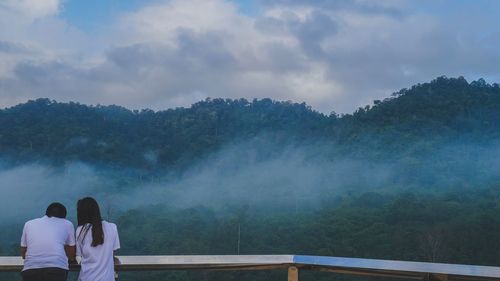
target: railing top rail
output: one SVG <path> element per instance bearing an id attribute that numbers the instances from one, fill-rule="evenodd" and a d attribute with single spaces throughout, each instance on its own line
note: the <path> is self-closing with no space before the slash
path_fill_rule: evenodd
<path id="1" fill-rule="evenodd" d="M 265 267 L 266 268 L 273 267 L 280 268 L 293 263 L 293 255 L 178 255 L 174 256 L 158 255 L 154 256 L 146 255 L 140 255 L 136 256 L 117 256 L 121 263 L 115 267 L 118 271 L 153 270 L 191 269 L 210 269 L 239 268 Z M 18 257 L 0 257 L 0 271 L 18 271 L 22 270 L 23 264 L 22 258 Z M 71 270 L 78 270 L 79 266 L 72 265 Z"/>
<path id="2" fill-rule="evenodd" d="M 342 268 L 351 269 L 374 270 L 395 272 L 418 273 L 424 273 L 472 277 L 476 277 L 495 278 L 500 281 L 500 267 L 454 264 L 438 263 L 403 261 L 390 260 L 370 259 L 335 257 L 313 256 L 309 256 L 295 255 L 293 264 L 313 266 Z"/>
<path id="3" fill-rule="evenodd" d="M 352 258 L 296 255 L 184 255 L 182 256 L 119 256 L 121 264 L 117 266 L 117 270 L 122 271 L 147 270 L 200 269 L 232 269 L 236 270 L 243 269 L 265 269 L 295 267 L 307 269 L 306 268 L 346 273 L 371 275 L 402 276 L 410 277 L 415 276 L 420 277 L 429 274 L 452 276 L 457 276 L 465 280 L 490 280 L 500 280 L 500 267 L 453 264 L 418 262 L 387 260 Z M 18 271 L 22 270 L 23 260 L 19 257 L 0 257 L 0 271 Z M 78 266 L 72 266 L 72 270 L 78 270 Z"/>

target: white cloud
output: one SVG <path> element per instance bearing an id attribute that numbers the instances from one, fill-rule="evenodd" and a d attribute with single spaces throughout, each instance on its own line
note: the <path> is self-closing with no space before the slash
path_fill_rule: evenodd
<path id="1" fill-rule="evenodd" d="M 166 43 L 172 43 L 175 39 L 178 28 L 197 32 L 224 31 L 229 34 L 233 34 L 235 26 L 244 29 L 251 25 L 251 19 L 238 14 L 237 7 L 233 4 L 228 2 L 217 0 L 175 0 L 164 3 L 158 3 L 144 8 L 138 11 L 123 16 L 119 21 L 118 28 L 128 35 L 126 39 L 121 37 L 121 41 L 125 39 L 127 43 L 141 43 L 151 41 L 158 41 Z"/>
<path id="2" fill-rule="evenodd" d="M 31 21 L 41 18 L 57 15 L 61 8 L 61 0 L 3 0 L 0 3 L 0 7 L 8 11 L 6 12 L 14 13 L 21 17 Z"/>

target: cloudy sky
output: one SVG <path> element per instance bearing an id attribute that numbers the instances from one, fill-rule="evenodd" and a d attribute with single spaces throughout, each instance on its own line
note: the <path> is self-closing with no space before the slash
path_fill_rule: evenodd
<path id="1" fill-rule="evenodd" d="M 135 109 L 151 108 L 156 110 L 179 106 L 187 106 L 206 97 L 253 98 L 270 97 L 274 99 L 309 103 L 314 109 L 327 113 L 333 111 L 346 113 L 400 89 L 444 75 L 452 77 L 461 75 L 470 80 L 482 77 L 489 82 L 500 82 L 500 2 L 493 0 L 431 0 L 425 1 L 385 0 L 155 0 L 0 0 L 0 107 L 7 107 L 35 98 L 46 97 L 60 101 L 75 101 L 88 104 L 116 104 Z"/>

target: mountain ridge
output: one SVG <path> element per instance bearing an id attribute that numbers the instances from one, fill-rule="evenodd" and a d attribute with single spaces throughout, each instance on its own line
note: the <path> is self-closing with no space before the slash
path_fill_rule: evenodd
<path id="1" fill-rule="evenodd" d="M 459 139 L 471 142 L 490 143 L 500 140 L 500 88 L 498 84 L 488 84 L 482 79 L 468 83 L 463 77 L 449 78 L 442 76 L 429 82 L 400 90 L 384 100 L 360 108 L 351 114 L 322 114 L 303 103 L 284 102 L 267 99 L 208 99 L 198 102 L 187 108 L 183 107 L 158 111 L 148 110 L 130 110 L 120 106 L 89 106 L 73 102 L 61 103 L 47 99 L 39 99 L 0 110 L 0 156 L 15 157 L 24 161 L 35 161 L 39 159 L 48 159 L 57 163 L 74 160 L 91 162 L 96 161 L 140 168 L 151 168 L 151 161 L 145 155 L 150 154 L 155 162 L 166 167 L 186 165 L 229 143 L 240 142 L 264 135 L 275 143 L 305 143 L 319 141 L 347 147 L 348 152 L 360 149 L 369 153 L 391 146 L 395 151 L 404 150 L 411 144 L 424 142 L 432 147 Z"/>

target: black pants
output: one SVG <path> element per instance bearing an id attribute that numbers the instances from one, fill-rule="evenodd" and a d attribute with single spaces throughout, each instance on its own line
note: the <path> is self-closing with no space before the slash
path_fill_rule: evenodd
<path id="1" fill-rule="evenodd" d="M 64 269 L 58 268 L 42 268 L 38 269 L 29 269 L 21 272 L 22 277 L 24 281 L 66 281 L 67 279 L 68 271 Z"/>

